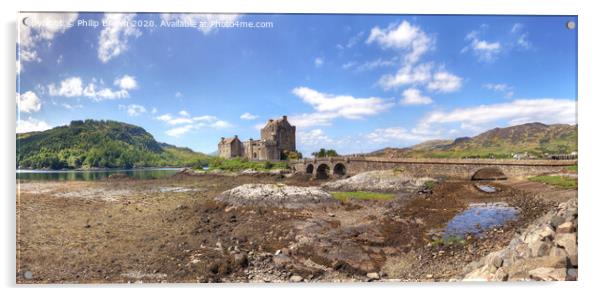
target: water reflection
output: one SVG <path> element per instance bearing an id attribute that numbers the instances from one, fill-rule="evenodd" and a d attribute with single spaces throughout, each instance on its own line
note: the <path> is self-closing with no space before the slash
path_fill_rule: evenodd
<path id="1" fill-rule="evenodd" d="M 102 180 L 114 174 L 121 174 L 136 179 L 155 179 L 169 177 L 181 170 L 180 168 L 146 168 L 142 169 L 108 169 L 88 171 L 78 171 L 74 170 L 64 171 L 40 170 L 17 170 L 16 176 L 17 180 L 56 181 L 91 181 Z"/>
<path id="2" fill-rule="evenodd" d="M 504 225 L 507 222 L 516 219 L 519 213 L 518 208 L 510 207 L 507 203 L 501 202 L 494 203 L 476 203 L 470 204 L 468 208 L 454 217 L 453 219 L 449 221 L 444 231 L 444 237 L 459 236 L 464 236 L 468 234 L 479 234 L 486 230 Z"/>

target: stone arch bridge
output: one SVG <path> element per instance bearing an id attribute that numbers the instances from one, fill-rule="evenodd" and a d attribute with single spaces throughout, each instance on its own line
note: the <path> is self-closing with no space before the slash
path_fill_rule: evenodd
<path id="1" fill-rule="evenodd" d="M 332 177 L 342 177 L 372 170 L 380 170 L 397 169 L 418 176 L 436 177 L 441 176 L 460 179 L 486 180 L 505 179 L 509 177 L 520 177 L 560 171 L 564 167 L 577 164 L 577 160 L 525 160 L 503 159 L 412 159 L 408 158 L 392 159 L 373 157 L 329 157 L 325 158 L 305 159 L 291 162 L 291 166 L 294 171 L 310 174 L 319 179 L 324 179 Z"/>

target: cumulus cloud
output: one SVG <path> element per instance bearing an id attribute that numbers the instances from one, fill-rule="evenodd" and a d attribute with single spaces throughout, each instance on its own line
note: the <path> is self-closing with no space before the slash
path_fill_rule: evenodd
<path id="1" fill-rule="evenodd" d="M 403 97 L 400 103 L 406 105 L 425 105 L 430 104 L 432 103 L 432 99 L 430 97 L 422 95 L 420 90 L 415 88 L 411 88 L 407 89 L 402 93 Z"/>
<path id="2" fill-rule="evenodd" d="M 316 147 L 322 145 L 328 144 L 334 141 L 328 137 L 322 129 L 313 129 L 308 131 L 301 131 L 297 134 L 299 134 L 299 138 L 300 144 L 305 146 L 312 147 Z"/>
<path id="3" fill-rule="evenodd" d="M 129 25 L 134 19 L 136 15 L 134 14 L 110 13 L 105 13 L 104 17 L 102 21 L 105 25 L 104 29 L 101 32 L 98 41 L 98 57 L 102 63 L 106 63 L 113 58 L 118 56 L 128 49 L 128 41 L 130 37 L 138 37 L 143 33 L 134 26 Z"/>
<path id="4" fill-rule="evenodd" d="M 503 83 L 486 83 L 488 84 L 483 84 L 483 87 L 487 89 L 492 91 L 504 93 L 506 98 L 511 98 L 514 94 L 513 90 L 514 88 L 513 87 Z"/>
<path id="5" fill-rule="evenodd" d="M 19 111 L 21 112 L 30 113 L 39 111 L 41 108 L 41 101 L 35 93 L 31 91 L 28 91 L 22 94 L 16 93 L 16 103 Z"/>
<path id="6" fill-rule="evenodd" d="M 48 91 L 51 96 L 77 97 L 82 95 L 83 89 L 82 85 L 82 81 L 80 77 L 69 77 L 62 81 L 58 87 L 53 84 L 48 85 Z"/>
<path id="7" fill-rule="evenodd" d="M 133 77 L 126 75 L 115 80 L 114 84 L 122 88 L 115 90 L 110 88 L 97 85 L 95 78 L 84 87 L 84 83 L 80 77 L 70 77 L 65 79 L 58 85 L 53 83 L 48 85 L 48 93 L 50 96 L 73 97 L 87 97 L 95 101 L 110 100 L 128 98 L 129 94 L 128 89 L 137 88 L 137 84 Z"/>
<path id="8" fill-rule="evenodd" d="M 155 117 L 155 119 L 162 121 L 174 127 L 166 131 L 166 134 L 173 137 L 178 137 L 192 131 L 207 127 L 215 129 L 221 129 L 228 128 L 232 126 L 229 122 L 219 119 L 215 116 L 209 115 L 196 116 L 192 117 L 187 111 L 183 110 L 178 113 L 180 117 L 175 117 L 168 113 Z"/>
<path id="9" fill-rule="evenodd" d="M 178 13 L 173 14 L 169 13 L 161 14 L 162 24 L 168 25 L 172 23 L 178 22 L 182 23 L 195 27 L 204 34 L 208 34 L 216 30 L 220 27 L 227 27 L 233 22 L 240 18 L 240 15 L 234 14 L 200 14 Z"/>
<path id="10" fill-rule="evenodd" d="M 314 59 L 314 66 L 318 68 L 322 66 L 324 63 L 324 59 L 320 57 L 318 57 Z"/>
<path id="11" fill-rule="evenodd" d="M 296 87 L 292 92 L 306 103 L 310 104 L 317 112 L 325 114 L 333 114 L 330 116 L 343 117 L 349 119 L 360 119 L 369 116 L 375 115 L 390 108 L 393 105 L 387 101 L 377 97 L 362 98 L 358 98 L 348 95 L 336 95 L 318 92 L 318 91 L 305 87 Z"/>
<path id="12" fill-rule="evenodd" d="M 251 114 L 252 113 L 247 112 L 243 113 L 240 117 L 241 119 L 246 120 L 254 120 L 258 118 L 259 118 L 259 116 Z"/>
<path id="13" fill-rule="evenodd" d="M 433 75 L 433 79 L 427 84 L 427 88 L 432 91 L 438 92 L 442 92 L 447 93 L 456 91 L 460 89 L 462 85 L 462 79 L 454 74 L 444 71 L 438 71 Z"/>
<path id="14" fill-rule="evenodd" d="M 137 82 L 133 76 L 127 75 L 122 75 L 124 76 L 118 78 L 114 81 L 114 85 L 118 86 L 122 89 L 125 90 L 129 90 L 136 89 L 138 86 Z"/>
<path id="15" fill-rule="evenodd" d="M 419 134 L 408 130 L 402 127 L 390 127 L 386 128 L 379 128 L 365 135 L 364 138 L 373 143 L 399 142 L 418 141 L 422 141 L 427 140 L 433 138 L 428 136 Z"/>
<path id="16" fill-rule="evenodd" d="M 422 55 L 433 48 L 434 48 L 434 40 L 422 31 L 420 27 L 413 25 L 406 21 L 404 21 L 399 24 L 392 24 L 385 28 L 375 27 L 370 31 L 370 35 L 366 41 L 367 44 L 376 43 L 385 49 L 393 49 L 402 51 L 405 55 L 404 58 L 406 63 L 414 63 L 418 61 Z"/>
<path id="17" fill-rule="evenodd" d="M 37 131 L 42 131 L 47 130 L 52 128 L 52 126 L 51 126 L 44 121 L 43 120 L 39 120 L 29 117 L 28 119 L 24 120 L 21 119 L 17 120 L 16 125 L 16 133 L 23 133 Z"/>
<path id="18" fill-rule="evenodd" d="M 477 56 L 479 61 L 484 62 L 491 62 L 495 60 L 502 50 L 502 46 L 500 42 L 489 42 L 485 40 L 480 39 L 478 31 L 473 31 L 466 35 L 466 39 L 471 43 L 461 51 L 464 52 L 471 51 Z"/>
<path id="19" fill-rule="evenodd" d="M 432 64 L 430 63 L 426 63 L 415 66 L 408 64 L 398 70 L 396 74 L 392 75 L 391 74 L 387 74 L 381 77 L 378 83 L 382 88 L 386 90 L 396 88 L 403 85 L 414 84 L 423 84 L 428 82 L 431 78 Z"/>
<path id="20" fill-rule="evenodd" d="M 63 33 L 72 27 L 73 22 L 77 19 L 78 13 L 20 13 L 18 22 L 19 30 L 18 42 L 19 48 L 18 53 L 20 62 L 41 61 L 41 59 L 38 55 L 37 51 L 37 47 L 40 43 L 44 42 L 50 45 L 55 36 Z M 22 63 L 17 63 L 18 73 L 22 70 Z"/>
<path id="21" fill-rule="evenodd" d="M 126 106 L 124 105 L 119 105 L 119 108 L 123 110 L 126 110 L 128 115 L 132 117 L 138 116 L 142 114 L 147 112 L 146 108 L 144 106 L 135 104 L 131 104 Z"/>
<path id="22" fill-rule="evenodd" d="M 397 73 L 393 75 L 389 74 L 383 75 L 377 83 L 385 90 L 395 89 L 404 85 L 426 85 L 426 87 L 429 91 L 438 92 L 443 92 L 447 93 L 456 91 L 460 89 L 462 85 L 462 78 L 447 71 L 441 68 L 433 73 L 433 63 L 423 63 L 415 66 L 408 64 L 399 69 Z"/>
<path id="23" fill-rule="evenodd" d="M 449 112 L 441 111 L 436 111 L 429 114 L 422 119 L 419 126 L 426 129 L 435 124 L 441 124 L 458 123 L 463 128 L 478 126 L 486 126 L 497 123 L 513 125 L 530 122 L 555 123 L 561 123 L 576 124 L 576 100 L 566 99 L 542 98 L 540 99 L 520 99 L 510 102 L 455 109 Z"/>

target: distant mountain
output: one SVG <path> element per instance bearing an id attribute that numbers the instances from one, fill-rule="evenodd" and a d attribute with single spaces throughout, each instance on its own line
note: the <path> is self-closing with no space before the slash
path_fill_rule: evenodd
<path id="1" fill-rule="evenodd" d="M 191 166 L 208 160 L 208 156 L 188 149 L 157 142 L 152 135 L 141 127 L 116 121 L 90 120 L 83 121 L 72 121 L 69 125 L 57 127 L 46 131 L 17 134 L 17 167 L 37 169 L 42 168 L 58 169 L 69 168 L 114 168 Z"/>
<path id="2" fill-rule="evenodd" d="M 505 128 L 496 128 L 485 132 L 474 137 L 464 137 L 453 140 L 431 140 L 406 148 L 388 148 L 373 152 L 369 155 L 394 158 L 409 157 L 415 157 L 424 158 L 428 157 L 439 158 L 487 158 L 491 157 L 498 158 L 511 158 L 515 154 L 527 154 L 531 156 L 540 158 L 552 154 L 568 154 L 577 150 L 577 125 L 558 124 L 548 125 L 540 123 L 529 123 Z"/>

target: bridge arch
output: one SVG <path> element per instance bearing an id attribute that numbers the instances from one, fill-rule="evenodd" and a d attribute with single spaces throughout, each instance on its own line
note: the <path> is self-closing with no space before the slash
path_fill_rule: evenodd
<path id="1" fill-rule="evenodd" d="M 484 167 L 478 169 L 471 174 L 471 180 L 481 180 L 485 181 L 490 180 L 505 180 L 508 178 L 507 177 L 499 167 Z"/>
<path id="2" fill-rule="evenodd" d="M 326 164 L 321 164 L 317 167 L 316 172 L 316 179 L 328 179 L 329 177 L 330 167 Z"/>
<path id="3" fill-rule="evenodd" d="M 313 174 L 314 169 L 314 165 L 312 164 L 308 164 L 306 167 L 305 173 L 306 172 L 308 174 Z"/>
<path id="4" fill-rule="evenodd" d="M 342 177 L 346 175 L 346 168 L 344 164 L 342 163 L 338 163 L 334 166 L 333 171 L 333 175 L 337 177 Z"/>

